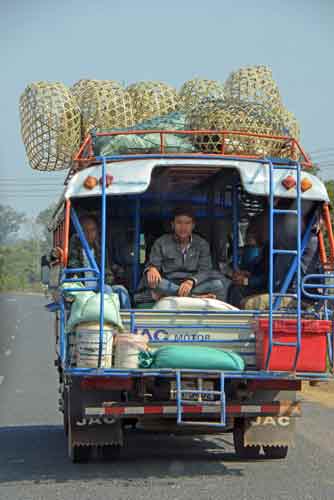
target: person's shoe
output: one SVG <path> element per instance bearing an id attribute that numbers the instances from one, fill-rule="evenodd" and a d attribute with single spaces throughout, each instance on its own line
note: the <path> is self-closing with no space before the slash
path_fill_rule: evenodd
<path id="1" fill-rule="evenodd" d="M 212 299 L 216 299 L 216 295 L 212 293 L 208 293 L 204 294 L 194 294 L 191 296 L 195 298 Z"/>

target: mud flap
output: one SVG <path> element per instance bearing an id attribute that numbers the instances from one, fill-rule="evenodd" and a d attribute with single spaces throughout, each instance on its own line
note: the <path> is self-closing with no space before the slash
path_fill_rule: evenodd
<path id="1" fill-rule="evenodd" d="M 111 418 L 85 418 L 81 419 L 71 419 L 71 431 L 72 443 L 76 445 L 103 446 L 123 446 L 123 435 L 121 423 L 119 419 L 116 420 Z"/>
<path id="2" fill-rule="evenodd" d="M 70 429 L 70 438 L 72 446 L 123 446 L 123 433 L 120 419 L 114 417 L 100 416 L 95 417 L 91 416 L 85 416 L 85 398 L 90 396 L 80 391 L 78 381 L 74 380 L 71 385 L 67 393 L 68 401 L 68 410 Z M 94 392 L 93 397 L 99 397 Z"/>
<path id="3" fill-rule="evenodd" d="M 295 422 L 295 418 L 287 416 L 279 416 L 275 417 L 271 416 L 260 416 L 253 419 L 247 419 L 245 422 L 245 431 L 244 438 L 246 446 L 254 445 L 273 446 L 294 446 Z"/>

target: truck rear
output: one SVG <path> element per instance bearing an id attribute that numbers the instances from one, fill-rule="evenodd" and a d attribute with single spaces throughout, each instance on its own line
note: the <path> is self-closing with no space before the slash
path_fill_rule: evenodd
<path id="1" fill-rule="evenodd" d="M 150 131 L 141 134 L 160 134 L 159 151 L 142 154 L 106 155 L 94 154 L 94 135 L 89 135 L 81 147 L 50 226 L 54 236 L 55 259 L 51 262 L 48 283 L 54 301 L 47 307 L 55 314 L 56 360 L 60 383 L 60 409 L 63 414 L 70 458 L 74 461 L 88 460 L 96 451 L 106 457 L 116 457 L 121 451 L 128 427 L 171 433 L 232 433 L 236 452 L 242 458 L 285 458 L 293 442 L 296 419 L 301 416 L 300 393 L 303 381 L 327 380 L 333 367 L 333 327 L 330 292 L 333 287 L 331 269 L 334 251 L 328 196 L 323 183 L 307 171 L 310 162 L 296 141 L 288 137 L 265 137 L 283 145 L 285 152 L 291 145 L 291 154 L 282 158 L 224 154 L 224 146 L 235 133 L 252 141 L 262 140 L 260 135 L 237 132 L 205 131 L 207 136 L 221 137 L 221 152 L 213 154 L 193 153 L 170 153 L 163 148 L 168 134 L 197 135 L 194 131 Z M 228 282 L 232 271 L 238 269 L 244 244 L 243 237 L 251 219 L 267 211 L 266 231 L 268 244 L 267 290 L 237 309 L 202 301 L 185 306 L 182 302 L 160 309 L 158 304 L 135 304 L 134 298 L 153 241 L 165 232 L 174 207 L 181 202 L 191 203 L 196 214 L 197 231 L 209 242 L 216 267 L 223 281 Z M 130 350 L 142 342 L 151 355 L 166 347 L 210 348 L 238 355 L 243 361 L 243 367 L 220 369 L 186 366 L 146 367 L 130 360 Z M 122 282 L 130 292 L 133 308 L 120 310 L 119 321 L 108 321 L 108 304 L 104 299 L 106 257 L 111 251 L 123 271 Z M 101 261 L 97 263 L 91 254 L 77 214 L 93 213 L 99 222 L 101 234 Z M 87 292 L 95 292 L 99 298 L 98 316 L 93 320 L 70 325 L 76 298 Z M 317 233 L 322 272 L 309 274 L 303 267 L 303 259 L 316 224 L 321 218 L 323 228 Z M 88 261 L 87 268 L 68 268 L 69 241 L 73 233 L 78 234 Z M 279 243 L 276 235 L 290 224 L 294 220 L 293 247 Z M 116 349 L 121 335 L 128 337 L 129 353 L 116 362 Z M 288 258 L 285 275 L 277 281 L 281 257 Z M 330 256 L 326 255 L 323 232 L 329 234 Z M 103 133 L 103 137 L 114 137 L 118 132 Z"/>

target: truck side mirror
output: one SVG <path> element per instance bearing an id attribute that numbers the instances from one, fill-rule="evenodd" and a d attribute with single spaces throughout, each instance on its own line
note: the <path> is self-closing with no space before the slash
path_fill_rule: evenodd
<path id="1" fill-rule="evenodd" d="M 41 258 L 41 281 L 43 285 L 49 285 L 50 271 L 50 263 L 47 255 L 43 255 Z"/>

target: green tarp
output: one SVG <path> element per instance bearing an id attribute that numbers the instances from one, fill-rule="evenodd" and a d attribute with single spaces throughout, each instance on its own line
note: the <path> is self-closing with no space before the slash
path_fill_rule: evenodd
<path id="1" fill-rule="evenodd" d="M 122 154 L 144 153 L 160 153 L 160 134 L 130 135 L 104 136 L 103 137 L 95 136 L 93 131 L 94 143 L 94 152 L 96 156 L 102 155 L 107 156 Z M 164 116 L 153 118 L 128 129 L 117 129 L 118 132 L 136 130 L 134 131 L 145 130 L 183 130 L 187 127 L 185 115 L 179 112 L 175 112 Z M 197 151 L 189 138 L 185 135 L 167 134 L 164 137 L 164 150 L 169 153 L 175 153 L 180 152 L 184 153 Z M 100 129 L 95 132 L 109 132 L 117 130 Z"/>

